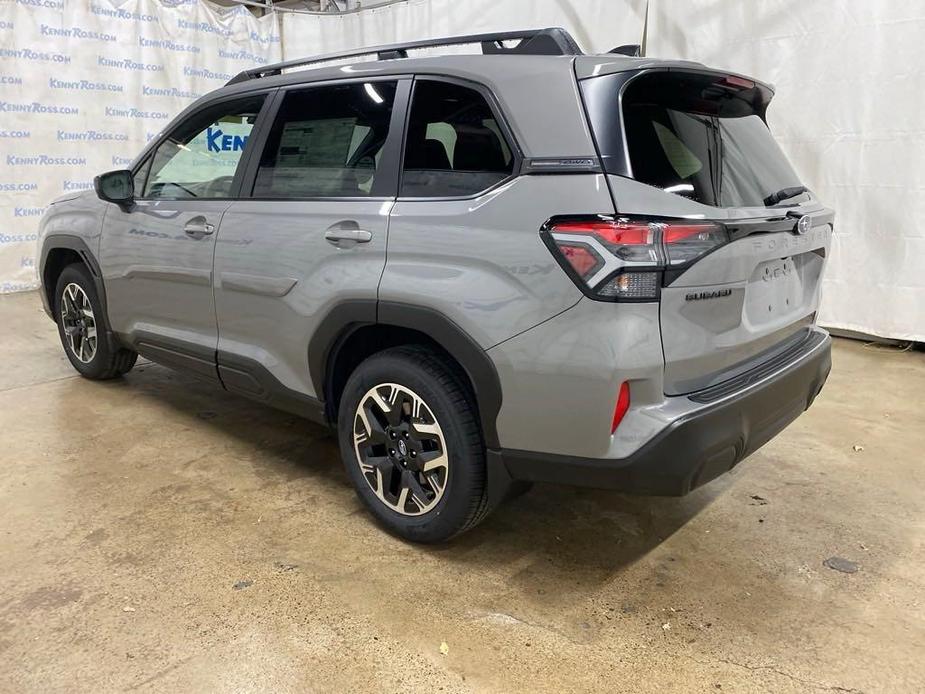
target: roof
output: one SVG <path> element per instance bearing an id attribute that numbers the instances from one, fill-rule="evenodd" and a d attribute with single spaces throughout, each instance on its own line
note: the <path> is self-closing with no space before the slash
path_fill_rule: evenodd
<path id="1" fill-rule="evenodd" d="M 351 62 L 347 64 L 327 65 L 229 84 L 204 96 L 189 108 L 196 108 L 215 99 L 294 85 L 321 83 L 334 80 L 355 79 L 377 79 L 392 76 L 431 75 L 443 76 L 485 85 L 496 98 L 524 156 L 533 157 L 590 157 L 596 154 L 583 113 L 574 74 L 574 56 L 524 55 L 457 55 Z"/>
<path id="2" fill-rule="evenodd" d="M 576 77 L 580 80 L 623 71 L 651 68 L 707 68 L 695 62 L 637 57 L 615 53 L 600 55 L 585 55 L 567 32 L 557 28 L 550 28 L 429 40 L 352 50 L 252 68 L 241 73 L 224 86 L 202 97 L 181 113 L 169 127 L 193 110 L 218 99 L 284 87 L 348 79 L 365 80 L 417 75 L 438 75 L 486 85 L 497 100 L 521 151 L 526 157 L 595 157 L 596 151 L 583 112 Z M 483 54 L 456 53 L 406 58 L 409 49 L 425 49 L 479 43 Z M 521 37 L 517 45 L 509 46 L 510 37 Z"/>

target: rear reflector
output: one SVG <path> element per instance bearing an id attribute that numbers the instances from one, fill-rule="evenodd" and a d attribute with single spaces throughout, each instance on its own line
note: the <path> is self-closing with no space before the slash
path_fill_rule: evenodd
<path id="1" fill-rule="evenodd" d="M 681 220 L 651 220 L 622 217 L 614 218 L 599 215 L 583 218 L 551 219 L 540 232 L 550 249 L 580 288 L 593 299 L 613 301 L 652 301 L 658 299 L 663 270 L 685 266 L 728 241 L 728 235 L 724 227 L 714 222 Z"/>
<path id="2" fill-rule="evenodd" d="M 629 408 L 630 402 L 630 394 L 628 382 L 623 382 L 620 387 L 615 407 L 612 423 L 612 434 L 615 432 Z"/>

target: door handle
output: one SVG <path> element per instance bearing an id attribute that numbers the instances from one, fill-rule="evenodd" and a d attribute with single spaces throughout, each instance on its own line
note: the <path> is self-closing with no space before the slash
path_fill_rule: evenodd
<path id="1" fill-rule="evenodd" d="M 368 243 L 372 238 L 372 233 L 362 229 L 351 229 L 338 228 L 334 229 L 328 229 L 323 236 L 326 240 L 336 245 L 343 242 Z"/>
<path id="2" fill-rule="evenodd" d="M 204 217 L 199 216 L 191 219 L 184 225 L 184 233 L 189 236 L 195 238 L 200 239 L 213 233 L 215 229 L 214 225 L 207 222 Z"/>

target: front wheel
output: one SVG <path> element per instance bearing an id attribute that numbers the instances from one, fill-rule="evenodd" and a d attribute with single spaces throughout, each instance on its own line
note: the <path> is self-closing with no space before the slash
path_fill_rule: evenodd
<path id="1" fill-rule="evenodd" d="M 110 379 L 128 372 L 133 366 L 137 358 L 137 353 L 118 346 L 111 338 L 94 282 L 83 265 L 73 264 L 66 267 L 61 273 L 56 284 L 54 313 L 56 317 L 61 341 L 69 361 L 82 376 L 96 380 Z"/>
<path id="2" fill-rule="evenodd" d="M 342 457 L 358 494 L 377 520 L 391 531 L 408 540 L 423 542 L 440 542 L 473 527 L 486 515 L 487 505 L 484 447 L 473 400 L 446 358 L 429 349 L 415 345 L 386 349 L 363 362 L 348 379 L 339 408 L 338 431 Z"/>

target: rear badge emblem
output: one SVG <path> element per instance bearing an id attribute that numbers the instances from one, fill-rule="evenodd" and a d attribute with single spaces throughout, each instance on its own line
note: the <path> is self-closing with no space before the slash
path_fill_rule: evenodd
<path id="1" fill-rule="evenodd" d="M 732 294 L 732 290 L 727 288 L 718 290 L 696 292 L 685 294 L 685 301 L 695 301 L 719 298 L 730 296 Z"/>
<path id="2" fill-rule="evenodd" d="M 797 234 L 804 235 L 810 231 L 812 224 L 812 218 L 808 215 L 803 215 L 799 220 L 796 226 L 796 230 L 795 230 Z"/>

